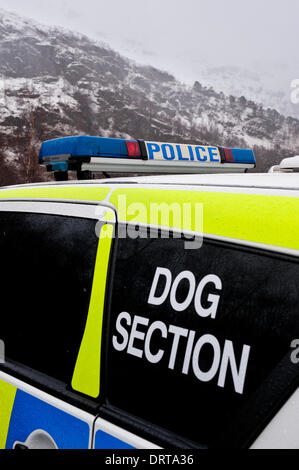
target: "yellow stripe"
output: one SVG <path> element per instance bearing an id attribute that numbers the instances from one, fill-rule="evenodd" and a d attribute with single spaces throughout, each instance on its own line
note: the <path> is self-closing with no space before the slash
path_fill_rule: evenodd
<path id="1" fill-rule="evenodd" d="M 84 187 L 84 188 L 75 186 L 71 187 L 58 187 L 29 187 L 25 188 L 1 190 L 0 193 L 0 199 L 8 199 L 12 198 L 16 199 L 21 198 L 36 198 L 41 199 L 45 198 L 54 199 L 66 199 L 100 201 L 104 200 L 109 193 L 111 188 L 103 187 Z"/>
<path id="2" fill-rule="evenodd" d="M 90 304 L 87 321 L 84 334 L 73 375 L 72 382 L 72 388 L 77 391 L 95 398 L 99 397 L 100 389 L 100 371 L 101 353 L 102 331 L 105 295 L 108 268 L 114 227 L 110 224 L 107 224 L 102 227 L 98 249 L 92 290 Z"/>
<path id="3" fill-rule="evenodd" d="M 203 232 L 209 234 L 232 238 L 293 249 L 299 249 L 299 198 L 267 195 L 243 194 L 190 191 L 121 188 L 113 192 L 110 200 L 118 209 L 119 220 L 126 221 L 133 220 L 140 223 L 151 223 L 150 214 L 151 204 L 158 204 L 165 203 L 169 204 L 178 203 L 182 207 L 186 202 L 194 206 L 196 202 L 203 204 Z M 137 202 L 146 208 L 138 212 L 138 207 Z M 194 221 L 192 221 L 192 230 L 195 230 Z M 176 226 L 170 221 L 169 227 Z M 126 200 L 126 208 L 124 208 L 124 196 Z M 134 203 L 136 209 L 134 213 Z"/>
<path id="4" fill-rule="evenodd" d="M 8 431 L 14 402 L 17 388 L 1 380 L 0 381 L 0 449 L 5 449 Z"/>

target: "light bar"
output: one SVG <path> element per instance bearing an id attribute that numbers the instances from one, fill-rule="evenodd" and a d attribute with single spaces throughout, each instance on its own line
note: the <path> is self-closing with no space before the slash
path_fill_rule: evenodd
<path id="1" fill-rule="evenodd" d="M 256 164 L 255 157 L 253 151 L 248 149 L 239 149 L 223 148 L 224 160 L 226 162 L 240 163 L 240 164 L 244 163 L 247 164 L 251 162 L 252 163 Z"/>
<path id="2" fill-rule="evenodd" d="M 269 171 L 269 173 L 282 173 L 299 172 L 299 155 L 296 156 L 283 159 L 279 165 L 272 166 Z"/>
<path id="3" fill-rule="evenodd" d="M 126 141 L 126 144 L 128 152 L 128 156 L 131 157 L 141 157 L 141 153 L 138 142 L 136 141 Z"/>
<path id="4" fill-rule="evenodd" d="M 256 162 L 253 150 L 224 148 L 215 146 L 194 145 L 123 139 L 117 139 L 97 137 L 80 136 L 63 138 L 48 141 L 43 143 L 40 151 L 39 160 L 40 164 L 46 166 L 49 171 L 56 172 L 79 171 L 99 172 L 154 173 L 203 173 L 242 172 L 255 167 Z"/>
<path id="5" fill-rule="evenodd" d="M 41 147 L 39 158 L 40 162 L 57 161 L 57 156 L 62 160 L 69 160 L 70 158 L 113 157 L 130 157 L 128 151 L 134 149 L 136 153 L 137 151 L 138 142 L 129 140 L 83 136 L 73 137 L 61 138 L 44 142 Z"/>

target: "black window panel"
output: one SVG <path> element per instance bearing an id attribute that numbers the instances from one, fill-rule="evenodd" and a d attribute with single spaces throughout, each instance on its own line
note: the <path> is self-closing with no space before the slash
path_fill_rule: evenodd
<path id="1" fill-rule="evenodd" d="M 65 383 L 70 383 L 84 332 L 89 306 L 98 240 L 95 233 L 95 222 L 88 219 L 51 215 L 22 213 L 5 213 L 0 213 L 0 251 L 1 267 L 0 271 L 1 309 L 0 338 L 5 341 L 7 361 L 19 363 L 48 375 Z"/>
<path id="2" fill-rule="evenodd" d="M 135 239 L 127 238 L 118 240 L 111 305 L 107 355 L 107 406 L 115 407 L 158 426 L 205 446 L 213 446 L 226 429 L 240 414 L 281 361 L 288 355 L 291 341 L 299 335 L 298 294 L 299 266 L 295 258 L 205 239 L 203 246 L 198 250 L 186 250 L 183 239 Z M 196 339 L 206 334 L 213 335 L 218 341 L 222 352 L 226 340 L 232 341 L 237 365 L 239 368 L 243 345 L 250 345 L 250 350 L 243 393 L 236 393 L 231 372 L 228 366 L 224 388 L 218 386 L 218 372 L 213 380 L 206 382 L 198 380 L 190 367 L 188 375 L 181 374 L 186 348 L 187 338 L 180 339 L 174 371 L 168 368 L 173 335 L 163 338 L 159 332 L 152 335 L 151 348 L 154 354 L 160 349 L 164 350 L 164 356 L 158 364 L 149 363 L 144 354 L 142 358 L 132 356 L 125 351 L 117 351 L 111 343 L 114 335 L 122 342 L 122 337 L 116 329 L 117 318 L 121 312 L 128 312 L 133 320 L 136 315 L 148 319 L 148 326 L 138 325 L 138 331 L 146 332 L 153 321 L 162 321 L 166 326 L 173 325 L 196 331 Z M 154 306 L 147 302 L 157 267 L 168 268 L 172 273 L 174 279 L 181 271 L 190 270 L 195 276 L 197 283 L 205 276 L 211 274 L 218 275 L 223 283 L 216 318 L 202 318 L 195 312 L 194 303 L 185 311 L 177 312 L 171 307 L 169 294 L 163 306 Z M 201 370 L 208 370 L 211 363 L 211 350 L 207 345 L 200 358 Z M 186 298 L 188 284 L 183 281 L 177 291 L 177 301 L 181 302 Z M 202 304 L 205 308 L 211 304 L 206 300 L 209 293 L 220 294 L 210 285 L 203 290 Z M 144 351 L 144 341 L 136 338 L 133 346 Z M 122 321 L 122 325 L 130 335 L 131 327 Z M 163 283 L 157 287 L 157 295 L 163 291 Z"/>

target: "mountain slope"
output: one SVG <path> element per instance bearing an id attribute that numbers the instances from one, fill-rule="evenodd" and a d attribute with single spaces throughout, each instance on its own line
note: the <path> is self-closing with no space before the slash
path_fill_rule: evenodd
<path id="1" fill-rule="evenodd" d="M 286 116 L 291 116 L 299 120 L 299 108 L 298 104 L 292 102 L 291 96 L 293 90 L 291 83 L 297 75 L 295 68 L 292 64 L 288 67 L 284 64 L 255 64 L 255 70 L 250 70 L 235 66 L 213 66 L 202 61 L 195 65 L 198 79 L 202 85 L 209 86 L 212 84 L 214 89 L 219 92 L 223 92 L 228 95 L 232 95 L 237 97 L 244 96 L 248 99 L 258 103 L 262 103 L 265 108 L 271 107 Z"/>
<path id="2" fill-rule="evenodd" d="M 0 10 L 0 75 L 2 79 L 0 89 L 0 141 L 3 163 L 13 171 L 12 179 L 28 181 L 43 178 L 35 164 L 37 150 L 42 140 L 60 136 L 84 134 L 117 137 L 126 137 L 172 141 L 198 142 L 232 146 L 237 145 L 255 147 L 260 161 L 259 168 L 263 169 L 277 162 L 285 155 L 291 155 L 299 150 L 299 121 L 294 118 L 281 116 L 276 110 L 266 109 L 243 97 L 237 98 L 204 86 L 197 82 L 192 86 L 185 85 L 167 73 L 148 66 L 141 66 L 121 56 L 104 44 L 94 42 L 85 36 L 58 28 L 51 28 Z"/>

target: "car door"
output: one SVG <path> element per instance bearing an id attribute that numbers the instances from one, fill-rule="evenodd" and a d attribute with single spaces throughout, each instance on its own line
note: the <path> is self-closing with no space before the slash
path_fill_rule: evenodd
<path id="1" fill-rule="evenodd" d="M 296 429 L 296 394 L 299 378 L 297 361 L 292 361 L 290 346 L 299 333 L 298 308 L 298 283 L 299 269 L 298 258 L 286 252 L 266 250 L 260 246 L 248 246 L 205 236 L 201 247 L 196 250 L 186 250 L 184 236 L 163 236 L 162 231 L 155 236 L 148 229 L 144 236 L 118 238 L 114 252 L 113 282 L 108 285 L 111 291 L 106 313 L 104 353 L 104 395 L 95 426 L 95 447 L 99 448 L 103 442 L 102 430 L 108 429 L 108 423 L 113 423 L 113 440 L 104 444 L 115 448 L 160 446 L 166 448 L 249 448 L 256 440 L 255 447 L 262 447 L 271 440 L 284 446 L 297 444 L 296 439 L 291 440 L 292 429 Z M 286 406 L 272 423 L 267 426 L 285 402 Z M 266 432 L 257 440 L 264 428 Z"/>
<path id="2" fill-rule="evenodd" d="M 5 361 L 0 368 L 0 448 L 85 449 L 93 446 L 93 425 L 98 412 L 100 388 L 101 337 L 107 273 L 113 236 L 114 212 L 105 205 L 38 201 L 8 201 L 0 203 L 0 239 L 1 271 L 0 276 L 2 307 L 0 337 L 5 346 Z"/>

